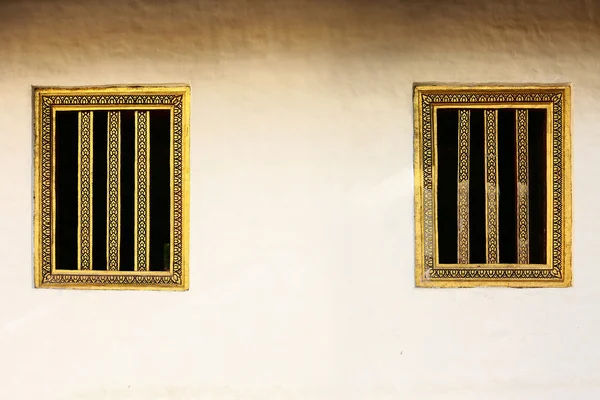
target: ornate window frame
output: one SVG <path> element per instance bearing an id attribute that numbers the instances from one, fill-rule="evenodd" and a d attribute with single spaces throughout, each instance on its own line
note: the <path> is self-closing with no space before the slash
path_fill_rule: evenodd
<path id="1" fill-rule="evenodd" d="M 190 86 L 123 86 L 70 88 L 34 87 L 34 236 L 34 287 L 45 288 L 119 289 L 164 290 L 187 290 L 189 286 L 189 143 Z M 171 218 L 170 267 L 168 271 L 147 271 L 142 269 L 133 271 L 121 271 L 107 267 L 107 271 L 80 268 L 76 270 L 56 270 L 54 231 L 55 233 L 55 208 L 56 200 L 54 184 L 55 155 L 54 150 L 56 110 L 67 110 L 82 111 L 80 140 L 85 138 L 85 122 L 93 110 L 109 110 L 109 132 L 112 125 L 110 116 L 118 114 L 118 110 L 132 110 L 160 109 L 171 111 Z M 143 118 L 145 113 L 140 112 L 139 129 L 145 129 Z M 84 196 L 86 191 L 80 190 L 80 196 Z"/>
<path id="2" fill-rule="evenodd" d="M 467 287 L 490 286 L 521 287 L 571 287 L 572 271 L 571 236 L 572 232 L 571 121 L 571 85 L 462 85 L 426 84 L 414 86 L 414 150 L 416 262 L 415 273 L 416 287 Z M 547 161 L 546 182 L 548 201 L 546 206 L 547 224 L 547 263 L 538 265 L 526 264 L 468 264 L 442 265 L 438 263 L 436 197 L 436 112 L 437 108 L 482 109 L 507 108 L 521 109 L 542 108 L 547 109 L 547 142 L 546 157 Z"/>

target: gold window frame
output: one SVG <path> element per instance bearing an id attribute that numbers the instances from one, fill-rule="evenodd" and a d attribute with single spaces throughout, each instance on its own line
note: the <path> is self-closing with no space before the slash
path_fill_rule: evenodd
<path id="1" fill-rule="evenodd" d="M 122 86 L 73 88 L 34 87 L 34 285 L 39 288 L 55 288 L 153 290 L 187 290 L 189 285 L 189 151 L 190 88 L 184 85 L 172 86 Z M 147 271 L 142 269 L 133 271 L 105 270 L 93 270 L 81 267 L 77 270 L 56 270 L 55 249 L 55 167 L 56 163 L 54 150 L 55 130 L 55 113 L 59 110 L 68 110 L 86 112 L 97 110 L 109 111 L 109 130 L 112 123 L 110 116 L 118 110 L 170 110 L 171 116 L 171 168 L 170 265 L 168 271 Z M 89 119 L 82 121 L 80 116 L 79 128 L 81 138 L 86 134 L 89 143 Z M 91 229 L 91 219 L 82 232 L 87 234 Z M 89 195 L 81 190 L 78 196 Z M 86 165 L 90 165 L 90 159 L 85 159 Z M 79 173 L 81 177 L 81 157 Z M 81 240 L 79 246 L 81 253 Z"/>
<path id="2" fill-rule="evenodd" d="M 492 286 L 517 287 L 569 287 L 572 282 L 572 187 L 571 164 L 571 85 L 464 85 L 424 84 L 414 86 L 414 153 L 415 205 L 415 279 L 417 287 L 469 287 Z M 439 108 L 474 109 L 497 109 L 504 108 L 521 109 L 542 108 L 547 110 L 546 131 L 546 186 L 547 190 L 546 219 L 546 237 L 547 255 L 546 264 L 442 264 L 438 263 L 437 200 L 437 125 L 437 112 Z M 460 222 L 457 233 L 459 240 L 469 240 L 460 233 Z M 458 176 L 459 192 L 460 182 L 463 178 Z M 519 220 L 519 229 L 524 229 Z M 459 114 L 459 120 L 464 117 Z"/>

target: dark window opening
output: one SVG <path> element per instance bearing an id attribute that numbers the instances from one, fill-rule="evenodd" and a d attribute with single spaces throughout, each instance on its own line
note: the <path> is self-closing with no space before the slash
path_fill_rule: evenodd
<path id="1" fill-rule="evenodd" d="M 55 153 L 56 162 L 55 167 L 56 220 L 55 227 L 56 269 L 69 270 L 76 270 L 78 266 L 78 244 L 77 239 L 78 219 L 77 215 L 78 205 L 78 112 L 56 112 Z"/>
<path id="2" fill-rule="evenodd" d="M 498 112 L 498 149 L 499 183 L 499 259 L 500 263 L 517 263 L 517 208 L 516 193 L 517 181 L 516 132 L 516 114 L 514 110 L 506 109 L 500 109 Z"/>
<path id="3" fill-rule="evenodd" d="M 530 263 L 535 264 L 544 264 L 547 262 L 546 248 L 547 235 L 546 228 L 547 216 L 546 218 L 547 194 L 546 173 L 547 169 L 546 162 L 546 142 L 547 138 L 546 125 L 546 110 L 529 110 L 529 133 L 528 137 L 529 145 L 529 149 L 528 153 L 530 168 L 529 167 L 530 213 Z"/>
<path id="4" fill-rule="evenodd" d="M 448 109 L 438 110 L 437 121 L 437 141 L 438 173 L 438 191 L 437 195 L 438 205 L 438 227 L 439 263 L 457 263 L 457 195 L 458 141 L 458 112 Z"/>
<path id="5" fill-rule="evenodd" d="M 108 112 L 104 111 L 94 111 L 93 154 L 94 154 L 93 171 L 93 261 L 92 268 L 95 270 L 107 270 L 107 219 L 107 160 L 106 156 L 107 152 L 107 122 Z"/>
<path id="6" fill-rule="evenodd" d="M 152 134 L 150 138 L 150 201 L 151 205 L 150 212 L 151 225 L 150 232 L 150 270 L 155 271 L 169 270 L 170 264 L 170 211 L 171 195 L 170 142 L 171 138 L 170 133 L 171 119 L 169 110 L 162 110 L 150 112 L 150 123 Z"/>
<path id="7" fill-rule="evenodd" d="M 470 243 L 469 252 L 470 263 L 486 263 L 485 208 L 485 154 L 484 131 L 484 111 L 475 109 L 471 110 L 470 133 L 470 167 L 469 171 L 470 177 L 469 204 L 469 239 Z"/>
<path id="8" fill-rule="evenodd" d="M 458 242 L 458 188 L 459 110 L 454 108 L 437 109 L 436 153 L 437 159 L 437 236 L 439 264 L 457 264 Z M 517 201 L 518 192 L 517 171 L 518 166 L 517 151 L 517 115 L 515 109 L 497 109 L 497 186 L 498 244 L 499 264 L 518 264 L 518 217 L 519 213 Z M 528 109 L 527 157 L 528 165 L 528 196 L 529 206 L 527 214 L 529 231 L 528 251 L 530 264 L 545 264 L 547 236 L 546 229 L 546 117 L 546 110 Z M 470 109 L 469 154 L 469 264 L 485 264 L 487 252 L 487 218 L 488 212 L 486 200 L 486 129 L 483 109 Z"/>
<path id="9" fill-rule="evenodd" d="M 80 243 L 79 225 L 79 111 L 56 111 L 55 124 L 55 203 L 56 211 L 55 230 L 56 268 L 63 270 L 78 270 L 78 247 Z M 149 256 L 148 271 L 168 271 L 170 267 L 171 219 L 171 123 L 171 110 L 150 110 L 149 115 L 149 207 L 147 218 L 149 229 L 147 248 Z M 134 110 L 120 110 L 119 178 L 120 182 L 119 271 L 131 271 L 135 270 L 136 210 L 135 206 L 138 196 L 135 191 L 136 181 L 135 170 L 136 166 L 135 115 Z M 107 260 L 108 242 L 107 238 L 108 198 L 108 115 L 107 111 L 94 110 L 91 126 L 92 166 L 91 179 L 93 183 L 90 203 L 92 227 L 92 270 L 107 270 Z"/>

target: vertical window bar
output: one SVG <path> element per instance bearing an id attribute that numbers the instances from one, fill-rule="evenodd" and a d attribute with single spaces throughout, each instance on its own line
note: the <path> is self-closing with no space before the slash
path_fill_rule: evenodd
<path id="1" fill-rule="evenodd" d="M 518 231 L 517 240 L 517 253 L 518 263 L 523 264 L 529 264 L 529 189 L 528 185 L 529 179 L 528 152 L 528 111 L 523 109 L 516 110 L 517 115 L 516 122 L 517 178 L 517 227 Z"/>
<path id="2" fill-rule="evenodd" d="M 469 167 L 470 145 L 470 110 L 459 110 L 458 164 L 458 187 L 457 191 L 458 195 L 457 206 L 458 217 L 457 221 L 458 255 L 457 259 L 459 264 L 469 264 Z"/>
<path id="3" fill-rule="evenodd" d="M 90 111 L 83 111 L 78 113 L 78 180 L 79 184 L 78 199 L 78 270 L 92 270 L 92 219 L 93 165 L 93 113 Z"/>
<path id="4" fill-rule="evenodd" d="M 149 199 L 150 187 L 150 115 L 149 111 L 135 111 L 135 144 L 136 142 L 134 167 L 135 173 L 135 230 L 134 241 L 135 256 L 134 269 L 138 271 L 149 271 L 149 257 L 150 253 L 149 248 L 149 241 L 150 221 L 149 217 L 150 207 Z"/>
<path id="5" fill-rule="evenodd" d="M 108 187 L 107 198 L 107 269 L 110 271 L 115 271 L 119 269 L 120 238 L 120 169 L 120 140 L 121 123 L 120 112 L 116 111 L 108 111 L 107 158 L 108 162 L 107 169 L 107 183 Z"/>
<path id="6" fill-rule="evenodd" d="M 498 125 L 498 110 L 485 110 L 485 147 L 486 155 L 485 159 L 486 187 L 486 237 L 487 263 L 494 264 L 498 263 L 498 257 L 499 253 L 498 244 L 498 227 L 499 223 L 498 218 L 499 191 L 498 182 L 498 133 L 497 129 Z"/>

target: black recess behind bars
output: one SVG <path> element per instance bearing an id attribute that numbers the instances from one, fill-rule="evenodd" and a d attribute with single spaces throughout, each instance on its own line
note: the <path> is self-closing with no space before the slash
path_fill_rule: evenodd
<path id="1" fill-rule="evenodd" d="M 484 111 L 479 109 L 473 109 L 471 112 L 470 135 L 470 172 L 469 199 L 469 236 L 470 244 L 469 255 L 471 264 L 486 263 L 485 191 L 485 150 Z"/>
<path id="2" fill-rule="evenodd" d="M 438 165 L 437 172 L 438 232 L 438 250 L 439 262 L 443 264 L 457 263 L 457 193 L 458 161 L 458 111 L 451 109 L 439 109 L 437 113 L 437 153 Z"/>
<path id="3" fill-rule="evenodd" d="M 107 270 L 107 171 L 107 139 L 108 111 L 94 111 L 93 114 L 93 240 L 93 262 L 92 269 L 97 270 Z"/>
<path id="4" fill-rule="evenodd" d="M 498 143 L 499 191 L 499 247 L 500 251 L 499 258 L 500 263 L 517 263 L 517 232 L 516 169 L 516 115 L 515 110 L 505 109 L 498 110 Z"/>
<path id="5" fill-rule="evenodd" d="M 157 271 L 169 270 L 170 262 L 170 249 L 169 245 L 171 237 L 170 210 L 171 206 L 171 188 L 170 184 L 171 176 L 170 158 L 171 126 L 170 110 L 155 110 L 150 112 L 150 222 L 150 271 Z"/>
<path id="6" fill-rule="evenodd" d="M 78 250 L 77 236 L 78 217 L 78 111 L 56 111 L 55 149 L 56 165 L 55 174 L 56 212 L 55 230 L 56 268 L 64 270 L 76 270 L 78 266 L 77 254 Z"/>
<path id="7" fill-rule="evenodd" d="M 529 110 L 529 121 L 528 125 L 529 133 L 528 137 L 529 145 L 528 155 L 529 159 L 529 182 L 530 204 L 529 208 L 530 218 L 530 264 L 545 264 L 547 259 L 546 250 L 546 242 L 547 238 L 546 225 L 546 197 L 547 193 L 546 176 L 546 139 L 547 135 L 546 128 L 546 110 Z"/>
<path id="8" fill-rule="evenodd" d="M 440 264 L 452 264 L 457 262 L 457 193 L 458 176 L 457 172 L 458 154 L 458 109 L 438 109 L 437 114 L 437 203 L 438 252 Z M 498 208 L 499 220 L 499 262 L 503 264 L 517 264 L 517 236 L 516 145 L 516 111 L 509 109 L 498 109 L 498 168 L 499 202 Z M 546 110 L 529 109 L 528 138 L 529 183 L 529 226 L 530 264 L 546 264 L 546 258 L 546 134 Z M 486 264 L 486 257 L 485 142 L 484 119 L 484 111 L 480 109 L 470 109 L 469 189 L 469 264 Z"/>

